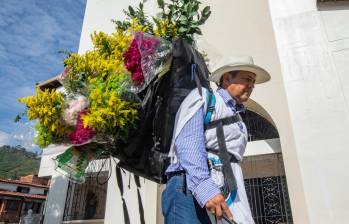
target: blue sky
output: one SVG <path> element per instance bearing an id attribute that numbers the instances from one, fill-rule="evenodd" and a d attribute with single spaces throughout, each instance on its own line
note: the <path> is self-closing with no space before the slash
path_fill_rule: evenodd
<path id="1" fill-rule="evenodd" d="M 57 53 L 61 50 L 77 51 L 81 32 L 86 0 L 0 0 L 0 108 L 0 146 L 6 144 L 14 145 L 21 144 L 29 150 L 33 150 L 38 149 L 33 145 L 31 140 L 33 136 L 32 124 L 23 121 L 19 124 L 13 122 L 15 116 L 23 110 L 24 106 L 18 103 L 17 98 L 33 94 L 35 89 L 35 84 L 58 74 L 63 70 L 63 63 L 64 55 Z"/>

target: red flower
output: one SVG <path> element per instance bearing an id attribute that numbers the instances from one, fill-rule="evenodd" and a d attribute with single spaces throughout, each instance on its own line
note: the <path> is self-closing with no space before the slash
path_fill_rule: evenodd
<path id="1" fill-rule="evenodd" d="M 74 132 L 70 133 L 68 137 L 69 137 L 71 143 L 76 145 L 80 145 L 86 143 L 93 138 L 96 134 L 96 133 L 93 129 L 88 127 L 84 128 L 83 122 L 81 118 L 81 115 L 87 114 L 87 112 L 88 111 L 84 110 L 80 112 L 78 116 L 76 128 Z"/>
<path id="2" fill-rule="evenodd" d="M 131 72 L 133 81 L 138 85 L 142 85 L 144 82 L 144 77 L 142 72 L 141 63 L 141 55 L 138 48 L 137 41 L 138 40 L 134 39 L 133 40 L 129 48 L 125 51 L 123 55 L 124 59 L 125 67 L 126 65 L 127 70 Z"/>
<path id="3" fill-rule="evenodd" d="M 125 66 L 126 66 L 127 70 L 131 72 L 132 78 L 136 85 L 140 85 L 144 84 L 145 79 L 144 74 L 142 70 L 142 63 L 147 64 L 152 58 L 156 52 L 156 50 L 160 42 L 158 39 L 152 36 L 147 36 L 141 32 L 137 32 L 134 37 L 129 48 L 123 54 Z"/>

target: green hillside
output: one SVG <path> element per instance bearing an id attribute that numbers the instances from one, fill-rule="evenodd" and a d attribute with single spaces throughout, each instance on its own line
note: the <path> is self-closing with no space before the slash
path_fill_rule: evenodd
<path id="1" fill-rule="evenodd" d="M 21 176 L 24 176 L 30 174 L 37 174 L 39 169 L 40 164 L 40 160 L 35 153 L 25 151 L 25 149 L 19 146 L 15 147 L 7 146 L 0 146 L 0 178 L 5 179 L 17 179 Z"/>

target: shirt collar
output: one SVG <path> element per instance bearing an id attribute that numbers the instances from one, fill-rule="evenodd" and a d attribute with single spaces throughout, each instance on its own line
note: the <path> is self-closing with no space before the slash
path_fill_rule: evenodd
<path id="1" fill-rule="evenodd" d="M 235 98 L 234 100 L 225 89 L 221 88 L 220 87 L 217 91 L 220 96 L 222 97 L 223 101 L 231 107 L 234 111 L 238 113 L 243 112 L 245 112 L 246 109 L 244 105 L 242 104 L 236 104 Z"/>

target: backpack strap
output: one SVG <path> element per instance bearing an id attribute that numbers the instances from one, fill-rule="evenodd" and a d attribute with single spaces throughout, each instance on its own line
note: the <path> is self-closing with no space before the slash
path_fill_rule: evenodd
<path id="1" fill-rule="evenodd" d="M 206 112 L 204 120 L 205 129 L 206 131 L 206 125 L 208 125 L 211 121 L 212 116 L 213 112 L 215 109 L 216 99 L 214 94 L 212 90 L 207 90 L 207 94 L 206 98 L 207 106 Z"/>
<path id="2" fill-rule="evenodd" d="M 237 184 L 230 162 L 238 162 L 236 158 L 231 154 L 227 150 L 226 142 L 225 139 L 223 126 L 235 123 L 242 120 L 239 114 L 232 116 L 212 121 L 211 120 L 213 110 L 214 112 L 216 100 L 213 92 L 209 90 L 207 93 L 207 109 L 204 122 L 205 130 L 215 128 L 217 136 L 219 149 L 218 152 L 218 156 L 222 163 L 222 169 L 229 192 L 237 193 Z M 232 200 L 232 201 L 236 198 L 236 193 Z"/>
<path id="3" fill-rule="evenodd" d="M 219 149 L 218 152 L 219 159 L 221 160 L 223 166 L 222 167 L 222 171 L 224 175 L 227 186 L 229 192 L 237 192 L 237 184 L 236 179 L 231 166 L 230 163 L 234 161 L 232 157 L 233 157 L 233 155 L 227 151 L 227 148 L 224 134 L 223 125 L 224 127 L 223 120 L 225 119 L 220 119 L 215 123 Z"/>
<path id="4" fill-rule="evenodd" d="M 242 120 L 240 115 L 238 114 L 236 114 L 236 115 L 224 118 L 213 121 L 211 121 L 213 112 L 215 110 L 216 98 L 212 90 L 210 89 L 208 90 L 207 91 L 206 97 L 207 107 L 206 112 L 204 120 L 204 129 L 206 130 L 214 128 L 216 128 L 219 123 L 222 122 L 223 124 L 223 126 L 232 124 Z"/>
<path id="5" fill-rule="evenodd" d="M 195 80 L 196 85 L 198 89 L 200 96 L 202 96 L 202 85 L 199 78 L 197 73 L 196 70 L 197 67 L 195 66 L 197 66 L 194 62 L 191 66 L 191 79 L 194 80 Z"/>
<path id="6" fill-rule="evenodd" d="M 223 126 L 228 125 L 235 123 L 239 121 L 241 121 L 241 117 L 237 114 L 236 115 L 220 119 L 206 123 L 205 124 L 205 130 L 212 129 L 212 128 L 216 128 L 219 124 L 220 123 L 222 123 Z"/>

